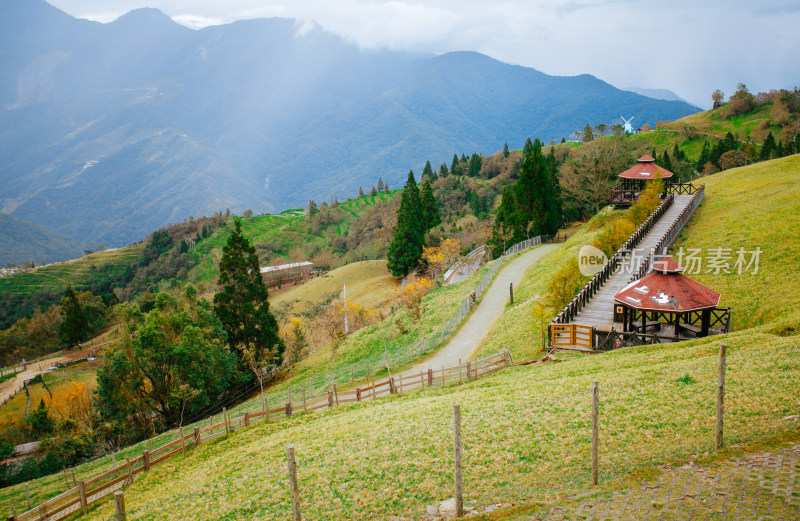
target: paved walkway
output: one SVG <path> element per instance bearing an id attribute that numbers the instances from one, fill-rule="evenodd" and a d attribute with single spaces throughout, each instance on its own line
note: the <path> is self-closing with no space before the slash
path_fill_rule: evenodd
<path id="1" fill-rule="evenodd" d="M 597 521 L 614 520 L 718 520 L 779 521 L 800 520 L 800 445 L 782 451 L 758 453 L 726 462 L 721 468 L 712 470 L 700 467 L 686 466 L 666 472 L 657 479 L 642 486 L 606 494 L 599 497 L 558 506 L 528 519 L 552 521 L 573 520 Z"/>
<path id="2" fill-rule="evenodd" d="M 531 249 L 518 257 L 502 268 L 496 276 L 493 282 L 487 289 L 477 309 L 451 340 L 431 357 L 403 373 L 403 375 L 415 375 L 430 368 L 452 367 L 458 364 L 460 360 L 467 361 L 474 353 L 496 320 L 502 315 L 509 298 L 509 284 L 513 283 L 515 288 L 519 285 L 526 271 L 543 256 L 559 246 L 559 244 L 544 244 Z"/>
<path id="3" fill-rule="evenodd" d="M 673 222 L 678 218 L 683 209 L 692 202 L 694 195 L 675 195 L 674 202 L 661 218 L 636 247 L 636 257 L 632 266 L 630 260 L 623 262 L 619 268 L 579 312 L 572 321 L 572 323 L 588 326 L 609 325 L 613 324 L 614 303 L 613 298 L 619 289 L 628 284 L 633 274 L 638 270 L 642 260 L 658 243 L 668 231 Z"/>

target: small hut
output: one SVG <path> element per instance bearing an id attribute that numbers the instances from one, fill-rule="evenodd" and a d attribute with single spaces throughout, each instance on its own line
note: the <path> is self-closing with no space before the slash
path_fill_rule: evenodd
<path id="1" fill-rule="evenodd" d="M 620 205 L 630 205 L 638 199 L 640 193 L 644 188 L 647 182 L 655 179 L 657 174 L 665 181 L 673 177 L 673 173 L 656 164 L 654 158 L 646 154 L 639 158 L 637 164 L 620 174 L 620 183 L 612 189 L 611 200 L 611 204 Z"/>
<path id="2" fill-rule="evenodd" d="M 313 273 L 314 264 L 310 262 L 307 261 L 260 268 L 263 281 L 268 288 L 276 286 L 280 287 L 288 283 L 295 282 L 311 277 Z"/>
<path id="3" fill-rule="evenodd" d="M 642 333 L 653 331 L 669 337 L 683 338 L 708 336 L 711 332 L 712 317 L 715 324 L 719 323 L 722 317 L 729 318 L 729 310 L 717 310 L 721 295 L 682 274 L 684 268 L 669 256 L 653 263 L 651 273 L 621 288 L 614 296 L 615 306 L 615 322 L 622 322 L 624 332 L 638 331 Z M 724 324 L 721 333 L 728 325 Z"/>

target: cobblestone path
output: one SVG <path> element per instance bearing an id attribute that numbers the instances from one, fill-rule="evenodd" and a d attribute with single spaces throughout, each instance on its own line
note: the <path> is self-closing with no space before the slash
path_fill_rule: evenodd
<path id="1" fill-rule="evenodd" d="M 551 521 L 572 520 L 598 521 L 615 520 L 643 521 L 648 520 L 704 520 L 781 521 L 800 520 L 800 445 L 775 453 L 765 452 L 734 459 L 713 470 L 700 467 L 687 466 L 665 472 L 661 477 L 642 486 L 609 493 L 590 499 L 577 500 L 572 504 L 563 504 L 530 519 Z"/>

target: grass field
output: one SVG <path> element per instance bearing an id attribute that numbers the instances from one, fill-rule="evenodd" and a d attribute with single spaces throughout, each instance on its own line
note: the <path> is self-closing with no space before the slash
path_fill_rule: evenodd
<path id="1" fill-rule="evenodd" d="M 390 275 L 387 269 L 385 260 L 373 260 L 353 263 L 331 271 L 322 276 L 309 280 L 301 285 L 292 287 L 276 292 L 274 288 L 270 290 L 270 303 L 273 308 L 286 303 L 291 306 L 290 314 L 296 316 L 306 310 L 308 303 L 317 300 L 323 295 L 333 292 L 342 292 L 343 284 L 347 284 L 347 296 L 349 301 L 372 310 L 388 311 L 389 302 L 396 296 L 399 286 L 397 279 Z"/>
<path id="2" fill-rule="evenodd" d="M 796 181 L 800 169 L 800 154 L 789 157 L 725 171 L 702 179 L 706 186 L 706 199 L 673 249 L 673 253 L 699 248 L 704 262 L 700 273 L 692 274 L 692 278 L 722 294 L 720 306 L 731 307 L 733 328 L 739 330 L 771 323 L 794 316 L 800 324 L 800 221 L 800 184 Z M 753 269 L 744 269 L 741 276 L 734 267 L 740 248 L 748 252 L 761 249 L 757 274 Z M 728 273 L 716 271 L 708 262 L 709 257 L 716 257 L 719 247 L 724 255 L 730 255 Z M 748 262 L 753 256 L 747 253 L 746 258 Z"/>
<path id="3" fill-rule="evenodd" d="M 97 281 L 98 277 L 107 278 L 123 273 L 129 265 L 134 264 L 138 259 L 145 244 L 140 243 L 116 250 L 93 253 L 79 259 L 55 264 L 38 268 L 32 271 L 8 277 L 0 278 L 0 292 L 21 293 L 27 293 L 39 290 L 51 290 L 62 291 L 68 283 L 77 288 Z"/>
<path id="4" fill-rule="evenodd" d="M 185 461 L 178 457 L 152 470 L 125 493 L 129 519 L 286 519 L 291 515 L 285 464 L 285 446 L 296 445 L 303 512 L 307 519 L 386 519 L 389 515 L 420 516 L 427 506 L 452 496 L 451 406 L 458 401 L 462 407 L 464 450 L 465 502 L 472 505 L 548 501 L 591 490 L 589 429 L 591 380 L 598 379 L 601 386 L 601 477 L 604 488 L 650 476 L 662 466 L 681 464 L 690 459 L 707 457 L 713 441 L 717 338 L 677 345 L 636 348 L 542 366 L 518 367 L 466 386 L 435 390 L 293 418 L 280 424 L 264 424 L 198 448 Z M 800 393 L 800 345 L 795 338 L 748 332 L 729 335 L 726 443 L 737 446 L 773 440 L 798 440 L 797 421 L 781 419 L 796 412 Z M 113 512 L 109 503 L 89 515 L 88 519 L 104 519 Z"/>

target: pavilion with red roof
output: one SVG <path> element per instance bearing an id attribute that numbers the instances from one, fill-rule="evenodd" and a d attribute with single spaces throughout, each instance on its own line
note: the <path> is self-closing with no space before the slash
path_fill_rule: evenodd
<path id="1" fill-rule="evenodd" d="M 630 168 L 619 174 L 620 179 L 620 183 L 612 189 L 611 204 L 622 205 L 629 205 L 638 199 L 640 193 L 644 188 L 646 183 L 653 180 L 658 176 L 665 181 L 673 177 L 673 173 L 660 166 L 655 163 L 655 159 L 649 155 L 645 154 L 639 158 L 637 164 Z"/>
<path id="2" fill-rule="evenodd" d="M 714 314 L 720 301 L 720 294 L 704 286 L 682 274 L 684 268 L 670 257 L 665 257 L 653 264 L 651 273 L 621 288 L 614 296 L 615 308 L 615 321 L 623 323 L 623 332 L 639 331 L 645 334 L 649 329 L 664 332 L 668 327 L 671 331 L 670 336 L 685 338 L 688 332 L 698 337 L 709 336 L 712 318 L 719 318 Z"/>

